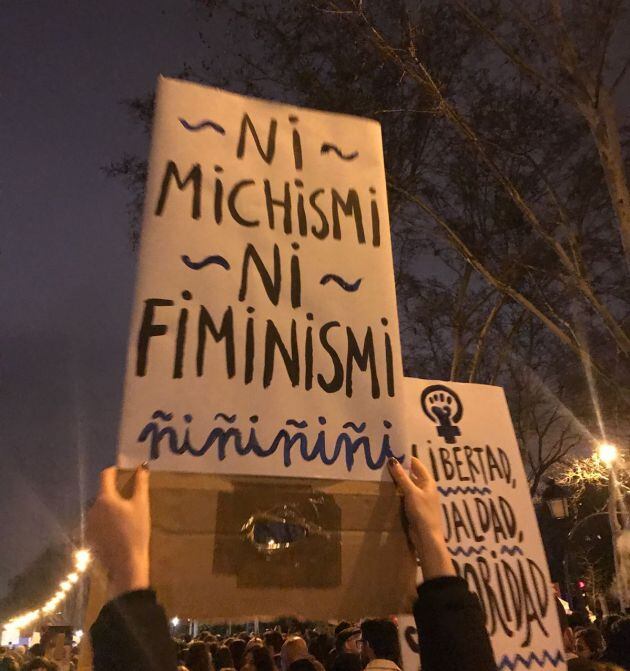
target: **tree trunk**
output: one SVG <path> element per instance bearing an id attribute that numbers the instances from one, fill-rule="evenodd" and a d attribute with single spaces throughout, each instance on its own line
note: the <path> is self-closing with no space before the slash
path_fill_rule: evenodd
<path id="1" fill-rule="evenodd" d="M 597 109 L 579 100 L 577 104 L 591 131 L 599 155 L 611 201 L 618 222 L 621 239 L 627 262 L 630 266 L 630 195 L 619 135 L 616 108 L 611 92 L 606 88 L 602 86 L 599 92 Z"/>

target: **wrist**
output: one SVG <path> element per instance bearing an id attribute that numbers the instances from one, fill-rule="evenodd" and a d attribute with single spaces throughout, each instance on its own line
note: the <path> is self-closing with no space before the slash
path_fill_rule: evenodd
<path id="1" fill-rule="evenodd" d="M 123 567 L 110 575 L 110 591 L 113 598 L 127 592 L 145 589 L 148 589 L 150 585 L 149 566 L 148 556 L 146 557 L 137 557 L 130 561 Z"/>
<path id="2" fill-rule="evenodd" d="M 455 569 L 442 534 L 441 530 L 430 533 L 422 534 L 419 540 L 419 545 L 416 545 L 420 561 L 420 566 L 425 580 L 439 577 L 456 575 Z"/>

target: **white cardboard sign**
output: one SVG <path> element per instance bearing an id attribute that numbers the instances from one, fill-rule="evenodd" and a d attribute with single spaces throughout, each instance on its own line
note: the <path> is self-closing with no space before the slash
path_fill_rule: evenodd
<path id="1" fill-rule="evenodd" d="M 403 403 L 399 402 L 402 374 L 380 127 L 376 121 L 271 103 L 185 82 L 161 78 L 158 87 L 135 302 L 132 315 L 118 465 L 131 468 L 149 458 L 160 470 L 375 480 L 383 478 L 385 458 L 404 450 Z"/>
<path id="2" fill-rule="evenodd" d="M 403 671 L 419 671 L 421 667 L 419 653 L 419 643 L 417 627 L 413 616 L 408 614 L 398 615 L 396 619 L 398 628 L 399 639 L 401 654 L 402 667 Z"/>
<path id="3" fill-rule="evenodd" d="M 547 564 L 526 477 L 503 390 L 499 387 L 405 378 L 407 420 L 414 451 L 435 477 L 442 500 L 443 523 L 447 545 L 459 573 L 479 597 L 483 607 L 499 671 L 522 668 L 565 669 L 563 647 Z"/>

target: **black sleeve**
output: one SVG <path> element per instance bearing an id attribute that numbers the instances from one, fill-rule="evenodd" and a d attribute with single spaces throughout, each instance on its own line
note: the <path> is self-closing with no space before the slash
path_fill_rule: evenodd
<path id="1" fill-rule="evenodd" d="M 124 594 L 105 604 L 90 631 L 93 653 L 93 671 L 175 671 L 177 667 L 176 654 L 163 608 L 157 603 L 155 593 L 151 590 L 139 590 Z"/>
<path id="2" fill-rule="evenodd" d="M 462 578 L 446 576 L 426 581 L 418 587 L 418 597 L 413 610 L 418 631 L 422 671 L 496 671 L 496 665 L 488 634 L 485 628 L 483 613 L 477 597 L 468 590 L 466 583 Z"/>

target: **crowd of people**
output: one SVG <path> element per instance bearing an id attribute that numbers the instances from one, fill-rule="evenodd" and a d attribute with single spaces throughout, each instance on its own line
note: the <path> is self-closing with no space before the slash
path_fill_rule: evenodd
<path id="1" fill-rule="evenodd" d="M 149 584 L 149 542 L 150 538 L 149 473 L 144 466 L 136 471 L 132 497 L 122 498 L 116 487 L 116 468 L 103 471 L 100 492 L 91 510 L 88 525 L 92 546 L 108 574 L 111 600 L 104 606 L 90 632 L 95 671 L 400 671 L 402 664 L 397 624 L 391 619 L 364 619 L 359 622 L 340 622 L 335 629 L 296 629 L 284 632 L 277 627 L 259 635 L 243 632 L 235 636 L 218 635 L 206 629 L 194 638 L 173 639 L 166 615 Z M 403 496 L 410 538 L 416 550 L 424 578 L 413 609 L 418 635 L 420 660 L 409 671 L 416 671 L 421 664 L 423 671 L 497 671 L 479 600 L 456 573 L 443 538 L 438 490 L 432 477 L 419 460 L 413 458 L 408 472 L 394 458 L 388 463 L 391 475 Z M 558 612 L 569 671 L 630 671 L 630 617 L 608 618 L 600 629 L 589 627 L 572 627 L 559 599 Z M 18 647 L 0 654 L 0 671 L 73 671 L 77 660 L 71 660 L 62 668 L 35 645 L 29 652 Z"/>
<path id="2" fill-rule="evenodd" d="M 28 648 L 22 644 L 9 647 L 0 647 L 0 671 L 76 671 L 78 664 L 78 658 L 79 650 L 78 646 L 54 640 L 50 640 L 48 644 L 36 643 Z"/>
<path id="3" fill-rule="evenodd" d="M 596 624 L 584 622 L 577 613 L 569 616 L 560 602 L 557 601 L 558 614 L 569 671 L 587 671 L 591 669 L 609 670 L 622 669 L 626 671 L 630 671 L 630 617 L 617 614 L 608 616 Z"/>
<path id="4" fill-rule="evenodd" d="M 396 671 L 403 666 L 396 622 L 388 619 L 365 619 L 358 623 L 343 621 L 335 626 L 304 627 L 296 620 L 287 632 L 277 626 L 260 634 L 243 631 L 233 635 L 212 633 L 209 628 L 194 636 L 172 637 L 172 645 L 175 652 L 177 671 Z M 610 615 L 596 626 L 571 621 L 559 602 L 558 609 L 569 671 L 612 671 L 619 669 L 630 671 L 630 618 L 619 615 Z M 28 648 L 21 645 L 0 649 L 0 671 L 75 671 L 78 663 L 78 646 L 64 646 L 69 649 L 60 655 L 57 645 L 49 645 L 45 650 L 43 644 L 38 643 Z M 403 671 L 418 671 L 414 668 Z"/>
<path id="5" fill-rule="evenodd" d="M 235 636 L 224 637 L 205 631 L 193 639 L 187 636 L 176 641 L 178 671 L 356 671 L 389 668 L 394 670 L 401 667 L 401 656 L 396 625 L 393 621 L 385 619 L 365 619 L 358 626 L 344 620 L 329 632 L 323 632 L 319 629 L 294 630 L 288 633 L 277 628 L 265 631 L 261 636 L 252 633 L 242 632 Z M 386 665 L 374 664 L 376 659 L 386 661 Z"/>

